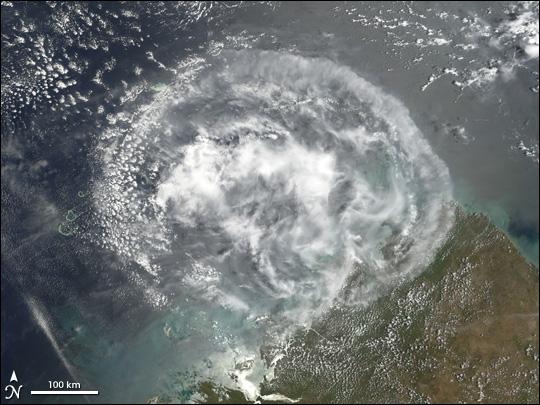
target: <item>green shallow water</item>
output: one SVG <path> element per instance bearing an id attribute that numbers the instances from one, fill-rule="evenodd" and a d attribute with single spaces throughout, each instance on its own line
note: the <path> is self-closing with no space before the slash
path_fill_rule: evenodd
<path id="1" fill-rule="evenodd" d="M 478 212 L 486 215 L 490 218 L 491 223 L 506 233 L 506 234 L 515 245 L 521 254 L 530 262 L 539 268 L 539 241 L 540 243 L 539 235 L 534 233 L 527 233 L 517 234 L 511 231 L 511 218 L 507 212 L 500 203 L 487 201 L 483 202 L 476 198 L 474 194 L 464 186 L 460 185 L 454 189 L 454 194 L 458 202 L 466 213 Z"/>

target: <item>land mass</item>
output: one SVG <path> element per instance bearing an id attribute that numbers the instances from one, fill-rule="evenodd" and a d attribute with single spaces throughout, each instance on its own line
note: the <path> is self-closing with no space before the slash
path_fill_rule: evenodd
<path id="1" fill-rule="evenodd" d="M 265 380 L 261 385 L 260 403 L 291 403 L 286 398 L 303 403 L 539 403 L 539 272 L 535 266 L 527 262 L 504 233 L 490 223 L 489 218 L 481 214 L 465 214 L 457 207 L 455 225 L 433 263 L 416 279 L 404 282 L 387 295 L 360 309 L 353 306 L 336 305 L 308 329 L 297 332 L 289 341 L 287 347 L 267 345 L 261 349 L 261 355 L 269 364 L 278 352 L 285 354 L 276 364 L 273 378 Z M 217 387 L 211 382 L 199 383 L 198 391 L 204 403 L 249 403 L 240 391 Z M 161 396 L 153 399 L 157 403 L 171 401 L 170 397 Z"/>

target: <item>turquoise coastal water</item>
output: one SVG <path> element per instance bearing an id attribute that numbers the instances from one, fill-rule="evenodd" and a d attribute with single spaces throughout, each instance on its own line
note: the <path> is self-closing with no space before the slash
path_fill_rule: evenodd
<path id="1" fill-rule="evenodd" d="M 538 268 L 539 266 L 539 235 L 534 232 L 520 233 L 512 232 L 511 221 L 510 217 L 500 202 L 481 201 L 465 186 L 461 185 L 454 188 L 454 195 L 457 201 L 466 212 L 478 212 L 486 215 L 490 218 L 491 223 L 506 233 L 524 257 Z"/>
<path id="2" fill-rule="evenodd" d="M 527 259 L 538 266 L 537 198 L 537 167 L 516 145 L 534 152 L 538 110 L 534 60 L 516 51 L 522 39 L 509 39 L 507 15 L 500 2 L 487 14 L 472 3 L 428 8 L 424 4 L 334 4 L 322 2 L 244 3 L 237 12 L 227 3 L 52 3 L 42 9 L 19 2 L 2 2 L 2 63 L 11 74 L 2 90 L 2 180 L 2 376 L 25 364 L 20 380 L 31 389 L 45 389 L 49 379 L 68 379 L 101 392 L 99 397 L 73 399 L 82 402 L 143 403 L 162 392 L 181 402 L 190 401 L 196 380 L 210 379 L 242 388 L 253 397 L 266 369 L 260 358 L 260 345 L 266 337 L 281 339 L 293 328 L 310 328 L 311 320 L 331 306 L 350 270 L 363 265 L 355 305 L 363 305 L 396 279 L 416 276 L 431 261 L 435 248 L 450 223 L 442 207 L 453 198 L 466 210 L 488 214 L 494 224 L 507 233 Z M 403 264 L 402 272 L 388 273 L 380 249 L 386 245 Z M 494 45 L 481 35 L 499 31 Z M 70 398 L 40 397 L 38 401 L 74 401 Z M 91 205 L 83 217 L 75 207 L 83 203 Z M 478 20 L 492 27 L 474 32 Z M 516 21 L 529 21 L 527 9 Z M 20 402 L 36 403 L 29 395 Z"/>

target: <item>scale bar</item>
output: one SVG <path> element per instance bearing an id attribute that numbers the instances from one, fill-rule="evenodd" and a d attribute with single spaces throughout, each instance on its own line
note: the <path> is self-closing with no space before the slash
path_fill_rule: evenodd
<path id="1" fill-rule="evenodd" d="M 62 390 L 55 390 L 53 391 L 31 391 L 32 396 L 33 395 L 97 395 L 100 393 L 97 391 L 84 391 L 76 390 L 78 391 Z"/>

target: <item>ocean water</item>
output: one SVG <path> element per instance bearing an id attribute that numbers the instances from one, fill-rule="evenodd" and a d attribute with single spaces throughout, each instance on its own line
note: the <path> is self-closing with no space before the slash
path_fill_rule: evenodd
<path id="1" fill-rule="evenodd" d="M 401 281 L 416 276 L 429 263 L 452 223 L 449 202 L 456 199 L 466 210 L 486 212 L 496 225 L 507 232 L 527 258 L 538 266 L 538 8 L 533 3 L 483 4 L 320 3 L 202 4 L 181 3 L 142 5 L 96 3 L 36 5 L 4 2 L 2 12 L 2 138 L 2 384 L 7 386 L 12 371 L 17 370 L 24 403 L 79 402 L 104 403 L 143 402 L 162 393 L 184 403 L 196 398 L 196 382 L 207 380 L 242 390 L 254 400 L 262 377 L 273 373 L 260 359 L 260 345 L 283 340 L 298 328 L 308 328 L 313 319 L 331 305 L 365 305 Z M 47 389 L 50 380 L 78 382 L 85 389 L 99 389 L 98 397 L 32 397 L 29 389 Z M 352 275 L 361 280 L 357 294 L 343 298 L 340 289 Z M 60 224 L 66 229 L 78 229 L 73 236 L 58 233 Z"/>

